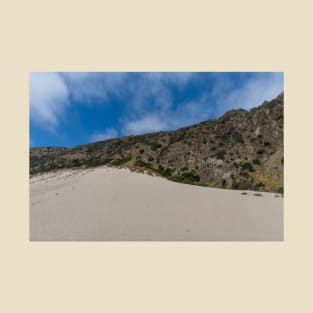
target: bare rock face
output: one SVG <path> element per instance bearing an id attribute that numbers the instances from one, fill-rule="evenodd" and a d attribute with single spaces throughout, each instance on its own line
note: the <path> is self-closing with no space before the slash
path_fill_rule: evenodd
<path id="1" fill-rule="evenodd" d="M 226 112 L 220 119 L 206 121 L 192 126 L 183 128 L 170 132 L 161 132 L 137 136 L 131 136 L 79 146 L 71 149 L 50 147 L 30 149 L 30 174 L 64 168 L 87 167 L 92 167 L 106 164 L 112 166 L 121 166 L 141 171 L 145 170 L 168 178 L 173 181 L 214 187 L 234 189 L 245 189 L 278 192 L 283 192 L 283 143 L 284 97 L 283 93 L 274 99 L 248 111 L 242 109 Z"/>

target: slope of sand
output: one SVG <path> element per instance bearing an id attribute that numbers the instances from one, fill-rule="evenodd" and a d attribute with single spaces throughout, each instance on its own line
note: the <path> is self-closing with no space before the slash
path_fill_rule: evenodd
<path id="1" fill-rule="evenodd" d="M 277 197 L 271 193 L 261 193 L 263 196 L 255 196 L 256 192 L 248 191 L 248 195 L 241 195 L 242 191 L 226 190 L 188 185 L 172 182 L 162 178 L 132 172 L 127 169 L 120 169 L 104 167 L 94 169 L 80 170 L 69 170 L 38 175 L 30 179 L 30 239 L 35 241 L 58 240 L 90 241 L 107 240 L 167 240 L 174 241 L 179 240 L 194 241 L 211 240 L 226 241 L 251 240 L 283 240 L 283 198 Z"/>

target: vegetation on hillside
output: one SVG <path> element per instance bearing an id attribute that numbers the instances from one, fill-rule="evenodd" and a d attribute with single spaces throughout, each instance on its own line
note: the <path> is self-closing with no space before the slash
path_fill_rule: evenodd
<path id="1" fill-rule="evenodd" d="M 240 109 L 227 112 L 219 119 L 206 121 L 195 125 L 168 132 L 160 132 L 142 135 L 107 140 L 80 146 L 71 149 L 50 147 L 30 149 L 30 175 L 65 168 L 83 168 L 94 167 L 102 165 L 124 167 L 156 174 L 176 182 L 224 188 L 269 191 L 283 193 L 283 93 L 275 99 L 249 111 Z"/>

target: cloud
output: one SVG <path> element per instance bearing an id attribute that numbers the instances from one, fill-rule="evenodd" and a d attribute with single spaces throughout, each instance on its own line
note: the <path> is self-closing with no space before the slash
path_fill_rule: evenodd
<path id="1" fill-rule="evenodd" d="M 127 77 L 127 73 L 123 72 L 109 72 L 105 73 L 97 72 L 67 72 L 63 73 L 60 73 L 64 78 L 69 88 L 71 96 L 73 100 L 82 104 L 88 105 L 98 103 L 102 103 L 109 101 L 109 98 L 111 95 L 120 96 L 125 85 L 125 80 Z"/>
<path id="2" fill-rule="evenodd" d="M 66 107 L 69 103 L 68 95 L 69 95 L 68 89 L 61 76 L 56 73 L 34 72 L 30 74 L 30 114 L 31 120 L 40 126 L 52 130 L 54 130 L 58 123 L 59 119 L 64 112 Z"/>
<path id="3" fill-rule="evenodd" d="M 157 82 L 163 85 L 175 85 L 179 87 L 185 87 L 188 82 L 194 78 L 198 74 L 195 72 L 147 72 L 149 73 L 144 73 L 144 74 L 149 80 L 155 84 Z"/>
<path id="4" fill-rule="evenodd" d="M 174 108 L 167 108 L 162 111 L 157 110 L 153 107 L 148 113 L 144 113 L 136 118 L 125 120 L 123 122 L 124 126 L 121 131 L 125 135 L 143 134 L 145 133 L 175 129 L 194 124 L 209 118 L 212 108 L 210 105 L 210 101 L 207 92 L 201 96 L 191 101 L 180 103 Z"/>
<path id="5" fill-rule="evenodd" d="M 191 125 L 207 119 L 209 118 L 213 108 L 209 93 L 205 92 L 202 95 L 190 101 L 183 102 L 178 104 L 174 113 L 172 117 L 170 113 L 168 116 L 172 125 L 172 128 L 182 127 Z"/>
<path id="6" fill-rule="evenodd" d="M 64 113 L 67 106 L 74 103 L 82 105 L 103 105 L 109 103 L 112 96 L 116 97 L 125 103 L 125 111 L 130 115 L 139 114 L 141 119 L 144 113 L 152 113 L 150 112 L 156 110 L 163 114 L 171 109 L 173 101 L 172 96 L 172 87 L 174 86 L 181 89 L 187 86 L 188 82 L 195 76 L 195 73 L 147 72 L 132 73 L 124 72 L 60 72 L 58 73 L 49 72 L 45 73 L 30 73 L 30 89 L 31 117 L 33 121 L 37 122 L 43 127 L 50 129 L 55 129 L 58 125 L 60 119 Z M 137 127 L 133 126 L 130 128 L 134 129 Z"/>
<path id="7" fill-rule="evenodd" d="M 122 87 L 126 85 L 125 80 L 127 73 L 100 73 L 78 72 L 32 72 L 30 75 L 30 115 L 31 121 L 35 123 L 42 128 L 55 132 L 60 120 L 64 114 L 67 107 L 75 102 L 85 105 L 90 105 L 98 101 L 102 103 L 108 101 L 110 96 L 114 95 L 118 96 L 122 94 Z"/>
<path id="8" fill-rule="evenodd" d="M 125 135 L 131 135 L 149 133 L 161 130 L 164 130 L 168 128 L 168 124 L 158 116 L 149 114 L 141 118 L 135 120 L 127 121 L 124 126 L 121 132 Z"/>
<path id="9" fill-rule="evenodd" d="M 124 135 L 135 134 L 140 134 L 157 131 L 175 129 L 191 125 L 210 118 L 218 117 L 228 110 L 236 108 L 243 108 L 248 109 L 259 105 L 265 100 L 270 100 L 277 96 L 283 89 L 283 73 L 243 73 L 232 76 L 228 73 L 210 73 L 210 77 L 212 81 L 211 90 L 204 90 L 201 95 L 189 101 L 179 102 L 174 105 L 171 93 L 171 84 L 175 84 L 179 81 L 178 85 L 181 88 L 192 80 L 197 80 L 197 73 L 190 73 L 191 75 L 183 73 L 147 73 L 145 79 L 137 91 L 135 100 L 129 102 L 129 110 L 133 112 L 123 122 L 122 132 Z M 240 77 L 240 83 L 236 80 Z"/>
<path id="10" fill-rule="evenodd" d="M 96 132 L 91 135 L 90 140 L 92 142 L 100 141 L 110 139 L 119 137 L 118 136 L 118 131 L 116 129 L 112 128 L 108 128 L 103 132 Z"/>
<path id="11" fill-rule="evenodd" d="M 197 73 L 173 72 L 149 72 L 145 73 L 138 73 L 132 76 L 128 82 L 129 86 L 128 90 L 129 94 L 127 101 L 127 118 L 122 119 L 123 126 L 122 131 L 123 135 L 136 134 L 141 134 L 146 132 L 150 132 L 169 129 L 179 123 L 175 123 L 179 118 L 182 119 L 181 112 L 177 112 L 177 114 L 173 114 L 173 107 L 174 103 L 173 96 L 173 87 L 181 91 L 185 88 L 192 79 L 194 79 Z"/>
<path id="12" fill-rule="evenodd" d="M 238 108 L 249 109 L 257 106 L 261 104 L 266 100 L 270 100 L 274 98 L 283 91 L 284 87 L 283 77 L 283 73 L 277 72 L 270 73 L 254 73 L 248 78 L 244 82 L 240 87 L 236 86 L 234 81 L 226 81 L 223 88 L 220 86 L 221 82 L 217 81 L 214 91 L 214 95 L 217 99 L 217 113 L 221 114 L 230 109 Z"/>
<path id="13" fill-rule="evenodd" d="M 117 99 L 123 106 L 118 125 L 113 128 L 108 128 L 102 132 L 96 132 L 90 137 L 92 141 L 102 140 L 116 137 L 120 135 L 139 134 L 150 132 L 175 129 L 194 124 L 207 119 L 220 116 L 229 109 L 240 108 L 248 109 L 261 104 L 265 100 L 270 100 L 279 94 L 283 89 L 283 73 L 229 73 L 149 72 L 145 73 L 109 72 L 102 73 L 94 72 L 66 72 L 62 73 L 31 73 L 30 78 L 30 85 L 31 119 L 43 127 L 50 129 L 56 129 L 67 108 L 71 105 L 85 105 L 89 106 L 98 105 L 111 105 L 112 99 Z M 193 94 L 191 98 L 177 100 L 176 96 L 184 94 L 184 89 L 193 85 L 200 89 L 202 94 Z"/>

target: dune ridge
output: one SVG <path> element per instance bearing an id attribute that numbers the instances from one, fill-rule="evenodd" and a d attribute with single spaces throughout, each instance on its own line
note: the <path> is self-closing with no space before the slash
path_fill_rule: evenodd
<path id="1" fill-rule="evenodd" d="M 183 184 L 170 181 L 158 176 L 154 176 L 133 172 L 125 168 L 121 169 L 103 166 L 92 169 L 63 170 L 35 175 L 30 178 L 30 241 L 171 241 L 283 241 L 283 198 L 279 195 L 272 193 L 249 191 L 220 189 Z"/>

